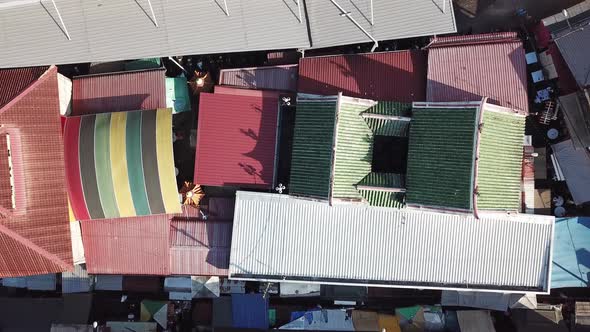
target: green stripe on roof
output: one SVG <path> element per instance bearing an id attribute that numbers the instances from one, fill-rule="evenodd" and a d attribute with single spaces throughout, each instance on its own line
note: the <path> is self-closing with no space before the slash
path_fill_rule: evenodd
<path id="1" fill-rule="evenodd" d="M 376 114 L 383 115 L 397 116 L 410 117 L 412 108 L 412 103 L 405 103 L 390 101 L 379 101 L 377 104 L 367 109 L 366 113 Z"/>
<path id="2" fill-rule="evenodd" d="M 360 193 L 370 205 L 375 206 L 395 208 L 405 208 L 404 197 L 403 193 L 390 192 L 369 190 L 359 190 Z"/>
<path id="3" fill-rule="evenodd" d="M 406 203 L 411 204 L 438 207 L 465 209 L 471 209 L 472 184 L 471 179 L 474 157 L 474 136 L 476 124 L 476 108 L 451 109 L 435 108 L 421 109 L 413 109 L 413 119 L 410 129 L 407 172 L 406 177 Z"/>
<path id="4" fill-rule="evenodd" d="M 330 193 L 330 180 L 332 157 L 332 149 L 336 108 L 336 101 L 317 102 L 301 101 L 297 104 L 295 123 L 289 193 L 328 198 Z"/>
<path id="5" fill-rule="evenodd" d="M 126 133 L 126 153 L 128 165 L 136 165 L 135 169 L 129 169 L 129 176 L 130 188 L 136 213 L 138 216 L 151 214 L 150 212 L 144 179 L 142 152 L 142 139 L 141 135 L 142 123 L 142 116 L 141 111 L 137 111 L 133 112 L 129 112 L 127 116 Z"/>
<path id="6" fill-rule="evenodd" d="M 405 177 L 403 174 L 391 173 L 384 173 L 372 172 L 363 178 L 358 184 L 359 185 L 374 187 L 397 188 L 405 188 Z"/>
<path id="7" fill-rule="evenodd" d="M 342 103 L 338 114 L 337 127 L 338 125 L 337 136 L 335 162 L 333 192 L 333 197 L 338 198 L 344 198 L 361 199 L 362 197 L 356 188 L 356 184 L 364 178 L 371 170 L 373 143 L 373 133 L 360 114 L 367 109 L 367 106 L 350 103 Z"/>
<path id="8" fill-rule="evenodd" d="M 520 207 L 521 189 L 521 180 L 525 118 L 517 115 L 488 111 L 484 111 L 483 118 L 483 127 L 480 140 L 480 144 L 477 185 L 479 194 L 477 201 L 477 209 L 510 210 L 518 211 Z"/>
<path id="9" fill-rule="evenodd" d="M 110 113 L 96 114 L 94 137 L 95 162 L 97 183 L 105 219 L 106 218 L 115 218 L 119 217 L 119 213 L 114 191 L 112 179 L 110 149 Z"/>

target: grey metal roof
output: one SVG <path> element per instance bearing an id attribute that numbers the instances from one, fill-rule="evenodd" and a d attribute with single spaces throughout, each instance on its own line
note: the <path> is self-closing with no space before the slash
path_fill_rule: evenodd
<path id="1" fill-rule="evenodd" d="M 85 265 L 82 264 L 78 265 L 74 265 L 74 271 L 62 272 L 62 293 L 77 293 L 90 292 L 92 284 L 92 280 L 87 271 Z"/>
<path id="2" fill-rule="evenodd" d="M 290 282 L 303 282 L 384 287 L 400 287 L 511 292 L 526 292 L 548 293 L 554 219 L 550 216 L 493 214 L 482 215 L 479 220 L 468 214 L 452 214 L 412 209 L 399 209 L 372 207 L 358 204 L 344 203 L 330 206 L 326 203 L 302 199 L 285 195 L 237 191 L 230 262 L 230 279 Z"/>
<path id="3" fill-rule="evenodd" d="M 147 0 L 55 0 L 71 39 L 60 29 L 59 17 L 50 1 L 0 1 L 0 67 L 14 67 L 57 63 L 61 64 L 194 54 L 199 54 L 309 47 L 309 41 L 304 14 L 299 22 L 296 1 L 257 0 L 227 0 L 229 16 L 225 13 L 222 0 L 150 0 L 159 28 L 154 25 Z"/>
<path id="4" fill-rule="evenodd" d="M 18 0 L 1 0 L 0 5 L 0 67 L 10 67 L 107 61 L 166 56 L 280 49 L 315 48 L 366 42 L 371 40 L 357 27 L 329 0 L 301 0 L 301 23 L 296 1 L 255 0 L 227 0 L 229 16 L 225 12 L 222 0 L 152 0 L 153 17 L 147 0 L 55 0 L 64 24 L 50 1 Z M 370 24 L 370 0 L 335 0 L 377 40 L 404 38 L 456 32 L 456 28 L 451 0 L 374 0 L 374 25 Z M 442 1 L 446 1 L 446 11 L 442 10 Z"/>
<path id="5" fill-rule="evenodd" d="M 451 0 L 373 0 L 373 18 L 374 25 L 371 25 L 371 10 L 370 6 L 371 0 L 334 0 L 338 4 L 369 33 L 379 41 L 384 40 L 425 36 L 437 34 L 453 33 L 457 31 Z M 305 0 L 309 23 L 312 48 L 318 48 L 372 41 L 346 16 L 341 16 L 341 10 L 329 0 Z M 443 13 L 443 1 L 446 1 L 445 8 Z"/>
<path id="6" fill-rule="evenodd" d="M 590 54 L 590 20 L 585 22 L 584 26 L 572 29 L 572 31 L 554 39 L 566 63 L 579 86 L 584 87 L 590 86 L 590 62 L 589 58 Z"/>

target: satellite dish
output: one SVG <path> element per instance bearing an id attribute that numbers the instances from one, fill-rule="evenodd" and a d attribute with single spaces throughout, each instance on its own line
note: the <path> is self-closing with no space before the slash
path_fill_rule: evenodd
<path id="1" fill-rule="evenodd" d="M 552 128 L 547 131 L 547 137 L 552 140 L 556 140 L 559 135 L 559 131 L 557 129 L 553 128 Z"/>

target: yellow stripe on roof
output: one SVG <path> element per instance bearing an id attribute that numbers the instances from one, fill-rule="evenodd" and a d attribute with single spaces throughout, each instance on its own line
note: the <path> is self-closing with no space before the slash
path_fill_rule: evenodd
<path id="1" fill-rule="evenodd" d="M 136 216 L 136 212 L 133 204 L 129 182 L 128 169 L 126 154 L 126 134 L 127 112 L 117 112 L 111 114 L 110 143 L 110 154 L 112 177 L 114 191 L 119 211 L 120 217 Z"/>
<path id="2" fill-rule="evenodd" d="M 172 109 L 158 109 L 156 116 L 156 133 L 158 169 L 163 202 L 167 213 L 180 213 L 181 209 L 178 197 L 178 193 L 176 185 L 172 141 Z"/>

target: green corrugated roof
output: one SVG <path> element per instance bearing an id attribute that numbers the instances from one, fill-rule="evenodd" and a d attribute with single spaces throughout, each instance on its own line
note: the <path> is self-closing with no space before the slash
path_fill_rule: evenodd
<path id="1" fill-rule="evenodd" d="M 406 177 L 406 200 L 408 204 L 465 209 L 471 209 L 472 186 L 471 182 L 474 158 L 474 139 L 477 107 L 465 109 L 425 108 L 418 108 L 413 110 L 413 119 L 410 129 L 407 172 Z"/>
<path id="2" fill-rule="evenodd" d="M 410 117 L 411 112 L 412 108 L 412 103 L 403 103 L 391 101 L 379 101 L 377 104 L 367 109 L 365 113 L 396 116 Z"/>
<path id="3" fill-rule="evenodd" d="M 399 188 L 405 188 L 405 176 L 402 174 L 391 173 L 387 173 L 371 172 L 362 179 L 358 184 L 359 185 L 369 186 L 374 187 Z"/>
<path id="4" fill-rule="evenodd" d="M 360 114 L 369 107 L 361 105 L 342 101 L 338 115 L 337 126 L 338 127 L 335 160 L 333 192 L 333 197 L 338 198 L 352 198 L 361 199 L 362 197 L 356 189 L 356 184 L 364 178 L 371 170 L 373 142 L 373 133 Z"/>
<path id="5" fill-rule="evenodd" d="M 368 118 L 364 119 L 375 135 L 386 136 L 390 136 L 407 137 L 410 124 L 410 121 L 394 120 L 384 119 Z"/>
<path id="6" fill-rule="evenodd" d="M 520 207 L 523 142 L 525 122 L 525 117 L 517 115 L 495 112 L 486 110 L 483 114 L 483 126 L 480 141 L 477 185 L 479 194 L 477 201 L 477 209 L 512 210 L 518 211 Z"/>
<path id="7" fill-rule="evenodd" d="M 161 59 L 159 58 L 142 58 L 144 59 L 133 60 L 135 61 L 130 61 L 125 63 L 125 70 L 139 70 L 146 69 L 157 68 L 161 67 Z"/>
<path id="8" fill-rule="evenodd" d="M 290 180 L 290 193 L 302 195 L 329 198 L 332 152 L 336 106 L 336 101 L 298 101 L 297 105 L 295 123 Z"/>

